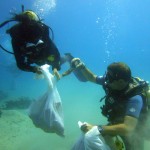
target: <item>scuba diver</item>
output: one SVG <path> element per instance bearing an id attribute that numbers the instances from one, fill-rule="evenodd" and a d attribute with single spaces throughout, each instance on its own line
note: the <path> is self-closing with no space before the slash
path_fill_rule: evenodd
<path id="1" fill-rule="evenodd" d="M 106 72 L 103 76 L 98 76 L 93 73 L 83 64 L 79 58 L 73 58 L 72 63 L 76 61 L 80 62 L 75 66 L 81 70 L 83 75 L 85 76 L 87 80 L 97 84 L 102 85 L 103 88 L 106 94 L 101 100 L 105 100 L 104 104 L 101 108 L 102 115 L 106 117 L 108 121 L 108 125 L 97 125 L 97 131 L 105 137 L 114 137 L 120 136 L 124 143 L 126 150 L 144 150 L 144 140 L 150 138 L 149 133 L 150 129 L 146 128 L 148 119 L 149 113 L 150 90 L 148 82 L 136 77 L 132 77 L 131 72 L 129 66 L 122 62 L 116 62 L 109 65 Z M 85 132 L 89 131 L 94 125 L 88 124 L 81 127 L 82 131 Z M 121 145 L 119 149 L 120 150 L 124 149 L 123 148 L 122 144 L 118 144 L 119 142 L 115 142 L 116 146 Z M 107 138 L 106 141 L 107 143 Z"/>
<path id="2" fill-rule="evenodd" d="M 80 71 L 80 68 L 79 70 L 75 69 L 71 62 L 74 57 L 69 53 L 67 53 L 62 57 L 60 57 L 60 54 L 56 46 L 53 42 L 49 36 L 49 28 L 51 31 L 53 37 L 53 30 L 42 22 L 42 21 L 36 13 L 30 10 L 24 11 L 24 6 L 22 6 L 22 13 L 18 14 L 14 14 L 13 18 L 4 22 L 0 24 L 0 28 L 7 24 L 8 23 L 14 21 L 15 21 L 19 22 L 6 31 L 6 33 L 10 35 L 12 39 L 11 40 L 13 51 L 14 53 L 11 52 L 7 50 L 1 45 L 0 46 L 1 49 L 11 54 L 14 54 L 18 68 L 24 71 L 36 73 L 41 74 L 41 72 L 39 66 L 46 64 L 52 65 L 52 69 L 58 80 L 62 77 L 61 76 L 58 71 L 60 70 L 62 64 L 66 62 L 70 63 L 70 69 L 63 73 L 62 76 L 63 77 L 70 74 L 72 71 L 79 81 L 85 82 L 87 81 Z M 79 62 L 75 62 L 73 63 L 77 63 Z"/>
<path id="3" fill-rule="evenodd" d="M 56 46 L 53 42 L 49 36 L 49 29 L 52 29 L 51 28 L 44 24 L 36 13 L 30 10 L 24 11 L 24 7 L 21 14 L 14 14 L 13 18 L 7 21 L 3 22 L 0 26 L 0 28 L 4 26 L 6 24 L 12 21 L 17 21 L 18 23 L 14 25 L 9 29 L 5 32 L 11 36 L 11 40 L 13 51 L 13 53 L 8 51 L 1 45 L 0 44 L 0 48 L 1 48 L 9 53 L 14 54 L 18 68 L 24 71 L 36 73 L 40 74 L 41 72 L 38 66 L 45 65 L 43 64 L 48 64 L 52 66 L 52 68 L 54 75 L 56 75 L 57 79 L 60 79 L 60 75 L 59 72 L 61 64 L 65 62 L 64 58 L 61 60 L 60 54 Z"/>

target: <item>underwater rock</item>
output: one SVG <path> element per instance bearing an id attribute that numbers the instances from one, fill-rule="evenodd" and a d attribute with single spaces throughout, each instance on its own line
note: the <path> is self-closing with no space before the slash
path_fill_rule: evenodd
<path id="1" fill-rule="evenodd" d="M 5 92 L 1 90 L 0 91 L 0 101 L 1 101 L 9 96 L 8 95 L 6 92 Z"/>
<path id="2" fill-rule="evenodd" d="M 8 109 L 6 110 L 11 109 L 27 109 L 30 105 L 33 100 L 29 98 L 25 97 L 21 97 L 16 100 L 10 100 L 6 102 L 5 103 L 3 110 L 4 109 Z"/>

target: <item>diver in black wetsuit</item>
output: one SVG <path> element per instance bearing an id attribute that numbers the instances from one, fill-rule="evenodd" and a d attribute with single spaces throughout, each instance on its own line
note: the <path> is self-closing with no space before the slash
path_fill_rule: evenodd
<path id="1" fill-rule="evenodd" d="M 19 22 L 13 26 L 9 29 L 7 31 L 8 35 L 9 33 L 11 37 L 12 46 L 18 68 L 24 71 L 32 72 L 37 73 L 41 73 L 38 66 L 45 65 L 43 64 L 48 64 L 52 66 L 52 69 L 57 78 L 60 79 L 60 74 L 59 76 L 58 70 L 60 70 L 61 61 L 60 58 L 60 54 L 56 46 L 50 38 L 49 35 L 49 27 L 40 21 L 39 17 L 32 11 L 28 10 L 30 11 L 25 11 L 20 14 L 15 14 L 11 21 L 15 21 Z M 10 22 L 10 21 L 6 21 L 6 22 Z"/>
<path id="2" fill-rule="evenodd" d="M 87 81 L 80 71 L 80 69 L 75 69 L 74 65 L 72 64 L 76 63 L 77 65 L 78 61 L 71 62 L 74 58 L 70 53 L 66 53 L 64 57 L 60 57 L 60 54 L 56 46 L 50 38 L 49 35 L 49 27 L 43 23 L 41 21 L 37 14 L 30 10 L 26 11 L 23 10 L 21 14 L 15 14 L 14 17 L 0 24 L 0 28 L 4 26 L 6 24 L 12 21 L 16 21 L 19 22 L 6 31 L 6 33 L 10 34 L 10 35 L 12 39 L 11 41 L 13 50 L 14 53 L 8 51 L 0 45 L 0 48 L 9 53 L 14 54 L 18 68 L 24 71 L 36 73 L 41 73 L 39 66 L 46 64 L 52 65 L 52 69 L 57 78 L 58 79 L 62 78 L 61 77 L 59 73 L 60 67 L 62 63 L 68 62 L 70 65 L 70 69 L 63 73 L 62 77 L 67 75 L 73 72 L 77 79 L 81 81 L 81 82 L 85 82 Z"/>

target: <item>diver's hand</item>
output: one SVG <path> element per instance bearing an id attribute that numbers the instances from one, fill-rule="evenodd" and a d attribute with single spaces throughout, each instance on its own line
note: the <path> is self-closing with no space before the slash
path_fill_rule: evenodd
<path id="1" fill-rule="evenodd" d="M 77 68 L 83 69 L 81 68 L 85 68 L 85 64 L 78 58 L 73 58 L 71 62 L 71 63 L 72 68 L 79 69 Z"/>
<path id="2" fill-rule="evenodd" d="M 41 68 L 37 66 L 35 66 L 34 69 L 35 73 L 40 74 L 42 74 Z"/>
<path id="3" fill-rule="evenodd" d="M 93 127 L 93 125 L 86 123 L 81 126 L 81 130 L 85 133 L 92 129 Z"/>
<path id="4" fill-rule="evenodd" d="M 53 72 L 57 79 L 58 80 L 62 79 L 61 78 L 61 76 L 56 68 L 54 68 Z"/>

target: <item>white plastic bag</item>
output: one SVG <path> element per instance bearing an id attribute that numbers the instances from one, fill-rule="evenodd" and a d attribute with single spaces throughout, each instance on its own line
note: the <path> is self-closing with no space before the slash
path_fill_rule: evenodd
<path id="1" fill-rule="evenodd" d="M 81 135 L 73 146 L 71 150 L 85 150 L 84 139 L 84 135 L 82 133 Z"/>
<path id="2" fill-rule="evenodd" d="M 83 132 L 77 141 L 74 145 L 72 149 L 73 150 L 111 150 L 107 144 L 105 142 L 104 138 L 100 134 L 97 128 L 97 126 L 94 126 L 93 128 L 86 133 L 84 134 Z M 85 123 L 87 122 L 81 123 L 79 120 L 78 124 L 80 128 L 83 124 L 87 124 Z"/>
<path id="3" fill-rule="evenodd" d="M 43 65 L 45 66 L 41 66 L 41 70 L 44 76 L 48 83 L 48 89 L 44 95 L 40 98 L 31 104 L 30 108 L 29 109 L 29 115 L 36 127 L 38 127 L 42 129 L 47 132 L 55 133 L 61 136 L 65 135 L 64 134 L 64 122 L 63 117 L 62 104 L 61 99 L 56 86 L 56 81 L 54 77 L 49 71 L 49 65 Z"/>

